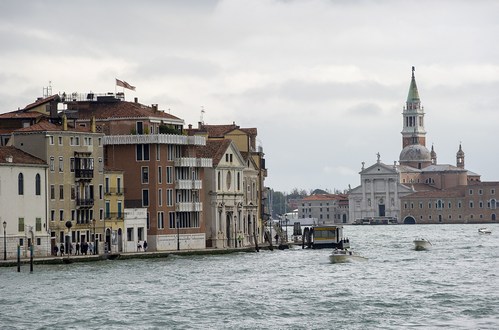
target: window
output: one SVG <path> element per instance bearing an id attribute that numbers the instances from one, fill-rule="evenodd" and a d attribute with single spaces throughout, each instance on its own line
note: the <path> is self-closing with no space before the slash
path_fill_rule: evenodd
<path id="1" fill-rule="evenodd" d="M 117 204 L 117 216 L 120 220 L 122 217 L 122 201 L 118 201 Z"/>
<path id="2" fill-rule="evenodd" d="M 101 185 L 99 185 L 99 199 L 102 200 L 103 198 L 103 186 Z"/>
<path id="3" fill-rule="evenodd" d="M 156 146 L 156 160 L 159 161 L 160 159 L 160 146 L 158 143 Z"/>
<path id="4" fill-rule="evenodd" d="M 51 210 L 50 213 L 50 217 L 51 221 L 55 221 L 55 210 Z"/>
<path id="5" fill-rule="evenodd" d="M 58 138 L 58 145 L 61 146 L 63 145 L 63 138 L 64 137 L 60 136 Z"/>
<path id="6" fill-rule="evenodd" d="M 473 208 L 473 201 L 470 201 L 469 203 L 469 207 L 472 208 Z"/>
<path id="7" fill-rule="evenodd" d="M 169 184 L 173 183 L 173 167 L 170 166 L 166 168 L 167 172 L 167 183 Z"/>
<path id="8" fill-rule="evenodd" d="M 176 228 L 175 223 L 175 212 L 169 212 L 169 226 L 171 229 Z"/>
<path id="9" fill-rule="evenodd" d="M 158 191 L 158 205 L 161 206 L 162 206 L 162 191 L 161 187 Z"/>
<path id="10" fill-rule="evenodd" d="M 54 145 L 54 137 L 53 136 L 49 136 L 49 143 L 50 145 Z"/>
<path id="11" fill-rule="evenodd" d="M 162 212 L 158 212 L 157 217 L 157 228 L 160 229 L 164 229 L 164 213 Z"/>
<path id="12" fill-rule="evenodd" d="M 167 189 L 167 206 L 173 206 L 173 190 L 171 189 Z"/>
<path id="13" fill-rule="evenodd" d="M 63 185 L 59 185 L 59 199 L 62 200 L 64 199 L 64 187 Z"/>
<path id="14" fill-rule="evenodd" d="M 473 195 L 473 191 L 471 188 L 469 191 L 469 195 Z"/>
<path id="15" fill-rule="evenodd" d="M 36 219 L 35 228 L 35 229 L 37 232 L 41 232 L 42 230 L 42 219 L 37 217 Z"/>
<path id="16" fill-rule="evenodd" d="M 162 182 L 162 168 L 160 165 L 158 168 L 158 183 L 161 184 Z"/>
<path id="17" fill-rule="evenodd" d="M 144 184 L 148 184 L 149 182 L 149 168 L 147 167 L 142 167 L 142 183 Z"/>
<path id="18" fill-rule="evenodd" d="M 119 176 L 117 179 L 117 194 L 121 194 L 122 193 L 121 188 L 121 179 Z"/>
<path id="19" fill-rule="evenodd" d="M 41 196 L 41 179 L 40 174 L 36 174 L 35 179 L 35 194 L 39 196 L 40 194 Z"/>
<path id="20" fill-rule="evenodd" d="M 105 170 L 104 169 L 103 159 L 99 157 L 98 160 L 98 169 L 99 173 L 101 173 Z"/>
<path id="21" fill-rule="evenodd" d="M 149 190 L 147 189 L 143 189 L 142 192 L 142 206 L 144 207 L 149 206 Z"/>
<path id="22" fill-rule="evenodd" d="M 106 177 L 105 180 L 105 193 L 108 194 L 110 193 L 110 178 Z"/>
<path id="23" fill-rule="evenodd" d="M 59 157 L 59 172 L 63 172 L 64 167 L 63 164 L 63 157 Z"/>
<path id="24" fill-rule="evenodd" d="M 134 231 L 133 229 L 135 228 L 127 228 L 127 241 L 134 241 L 134 234 L 133 236 Z"/>
<path id="25" fill-rule="evenodd" d="M 23 173 L 19 173 L 18 178 L 18 195 L 24 195 L 24 180 Z"/>
<path id="26" fill-rule="evenodd" d="M 75 170 L 75 159 L 76 158 L 72 157 L 70 159 L 70 172 L 74 172 Z"/>
<path id="27" fill-rule="evenodd" d="M 138 235 L 137 239 L 139 240 L 143 240 L 144 236 L 144 228 L 142 227 L 138 227 L 137 230 L 137 237 Z"/>
<path id="28" fill-rule="evenodd" d="M 64 221 L 64 210 L 61 209 L 59 212 L 59 221 Z"/>
<path id="29" fill-rule="evenodd" d="M 23 232 L 25 228 L 24 227 L 24 218 L 18 218 L 18 232 Z"/>
<path id="30" fill-rule="evenodd" d="M 55 159 L 52 155 L 50 158 L 49 165 L 50 171 L 53 172 L 55 167 L 54 162 L 55 164 Z"/>
<path id="31" fill-rule="evenodd" d="M 136 147 L 136 160 L 139 161 L 147 161 L 150 159 L 149 156 L 149 145 L 147 144 L 137 144 Z"/>
<path id="32" fill-rule="evenodd" d="M 73 184 L 73 186 L 71 186 L 71 200 L 75 200 L 76 196 L 76 188 Z"/>

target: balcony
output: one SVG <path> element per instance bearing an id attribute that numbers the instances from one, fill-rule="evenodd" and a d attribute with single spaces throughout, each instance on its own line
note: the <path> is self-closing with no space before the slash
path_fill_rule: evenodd
<path id="1" fill-rule="evenodd" d="M 123 220 L 124 218 L 124 212 L 108 212 L 104 214 L 105 221 L 106 220 Z"/>
<path id="2" fill-rule="evenodd" d="M 212 167 L 212 159 L 210 158 L 201 158 L 185 157 L 181 157 L 183 158 L 178 158 L 174 160 L 174 165 L 177 167 Z"/>
<path id="3" fill-rule="evenodd" d="M 206 145 L 206 141 L 205 137 L 199 136 L 191 136 L 168 134 L 143 134 L 141 135 L 118 135 L 104 136 L 103 141 L 104 145 L 122 145 L 145 144 L 163 144 L 186 145 L 197 145 L 202 146 Z"/>
<path id="4" fill-rule="evenodd" d="M 108 189 L 104 189 L 104 194 L 107 195 L 123 195 L 125 192 L 125 188 L 106 188 Z"/>
<path id="5" fill-rule="evenodd" d="M 75 178 L 78 179 L 92 179 L 94 175 L 93 174 L 93 169 L 75 169 Z"/>
<path id="6" fill-rule="evenodd" d="M 76 199 L 76 205 L 79 207 L 84 208 L 88 208 L 93 207 L 94 203 L 94 199 L 92 198 L 89 198 L 85 199 Z"/>
<path id="7" fill-rule="evenodd" d="M 175 189 L 181 189 L 194 190 L 198 190 L 202 188 L 202 181 L 200 180 L 176 180 L 175 183 Z"/>
<path id="8" fill-rule="evenodd" d="M 202 203 L 200 202 L 183 202 L 181 203 L 176 203 L 175 206 L 175 211 L 178 212 L 198 212 L 202 211 Z"/>

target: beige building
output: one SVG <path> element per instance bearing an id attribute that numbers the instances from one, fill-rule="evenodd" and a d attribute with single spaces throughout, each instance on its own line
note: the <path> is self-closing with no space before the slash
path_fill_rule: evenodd
<path id="1" fill-rule="evenodd" d="M 315 195 L 308 196 L 299 201 L 298 202 L 298 219 L 314 219 L 312 224 L 321 225 L 325 225 L 341 223 L 349 223 L 348 219 L 349 215 L 348 195 L 338 194 L 313 194 Z"/>
<path id="2" fill-rule="evenodd" d="M 123 252 L 124 236 L 125 231 L 124 222 L 125 213 L 124 211 L 125 199 L 124 174 L 122 170 L 105 167 L 104 172 L 104 225 L 104 233 L 105 251 L 116 253 Z"/>
<path id="3" fill-rule="evenodd" d="M 83 127 L 71 127 L 64 116 L 62 122 L 56 124 L 45 120 L 33 125 L 14 131 L 9 143 L 19 149 L 43 160 L 48 164 L 48 207 L 49 221 L 48 225 L 51 233 L 52 252 L 55 246 L 63 246 L 66 252 L 70 243 L 93 242 L 96 246 L 98 251 L 103 248 L 103 239 L 104 219 L 103 215 L 104 205 L 103 185 L 104 171 L 103 144 L 103 133 L 95 133 L 95 126 Z"/>
<path id="4" fill-rule="evenodd" d="M 267 176 L 267 169 L 265 163 L 263 148 L 256 146 L 257 132 L 257 128 L 242 128 L 234 123 L 227 125 L 209 125 L 199 122 L 197 128 L 193 128 L 189 124 L 188 134 L 194 136 L 203 136 L 209 141 L 219 141 L 227 139 L 233 141 L 238 150 L 245 160 L 246 166 L 244 173 L 244 179 L 246 192 L 245 198 L 247 202 L 244 207 L 249 215 L 251 214 L 250 218 L 252 230 L 247 242 L 258 243 L 263 242 L 264 229 L 265 221 L 270 220 L 270 216 L 268 190 L 265 186 L 265 179 Z M 254 232 L 255 237 L 251 238 Z M 255 220 L 251 220 L 254 216 Z"/>

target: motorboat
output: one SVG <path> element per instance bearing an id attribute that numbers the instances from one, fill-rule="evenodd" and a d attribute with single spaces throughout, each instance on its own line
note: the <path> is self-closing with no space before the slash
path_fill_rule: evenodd
<path id="1" fill-rule="evenodd" d="M 415 250 L 419 251 L 422 250 L 428 250 L 432 247 L 432 243 L 428 240 L 424 238 L 417 238 L 412 242 L 414 242 L 415 248 Z"/>
<path id="2" fill-rule="evenodd" d="M 366 261 L 369 259 L 360 255 L 355 252 L 348 249 L 334 249 L 332 253 L 330 254 L 329 258 L 332 264 L 333 263 L 342 263 L 347 262 L 362 261 Z"/>
<path id="3" fill-rule="evenodd" d="M 479 228 L 478 231 L 478 233 L 483 234 L 490 234 L 492 233 L 490 229 L 483 227 L 484 228 Z"/>

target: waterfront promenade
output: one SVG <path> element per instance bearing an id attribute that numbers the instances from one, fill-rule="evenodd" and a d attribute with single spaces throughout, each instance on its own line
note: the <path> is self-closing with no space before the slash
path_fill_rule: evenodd
<path id="1" fill-rule="evenodd" d="M 136 252 L 116 253 L 96 255 L 74 255 L 35 257 L 33 259 L 33 265 L 48 264 L 56 264 L 84 262 L 93 262 L 105 260 L 114 260 L 118 259 L 122 260 L 129 259 L 166 258 L 172 255 L 212 255 L 227 254 L 239 252 L 256 252 L 255 246 L 249 246 L 247 247 L 220 249 L 211 249 L 211 248 L 199 250 L 184 250 L 162 251 L 150 251 L 146 252 L 142 251 Z M 13 267 L 17 266 L 17 259 L 11 259 L 5 260 L 0 260 L 0 267 Z M 30 265 L 30 258 L 21 258 L 19 262 L 23 265 Z M 264 244 L 259 246 L 259 249 L 266 250 L 270 249 L 270 244 Z"/>

